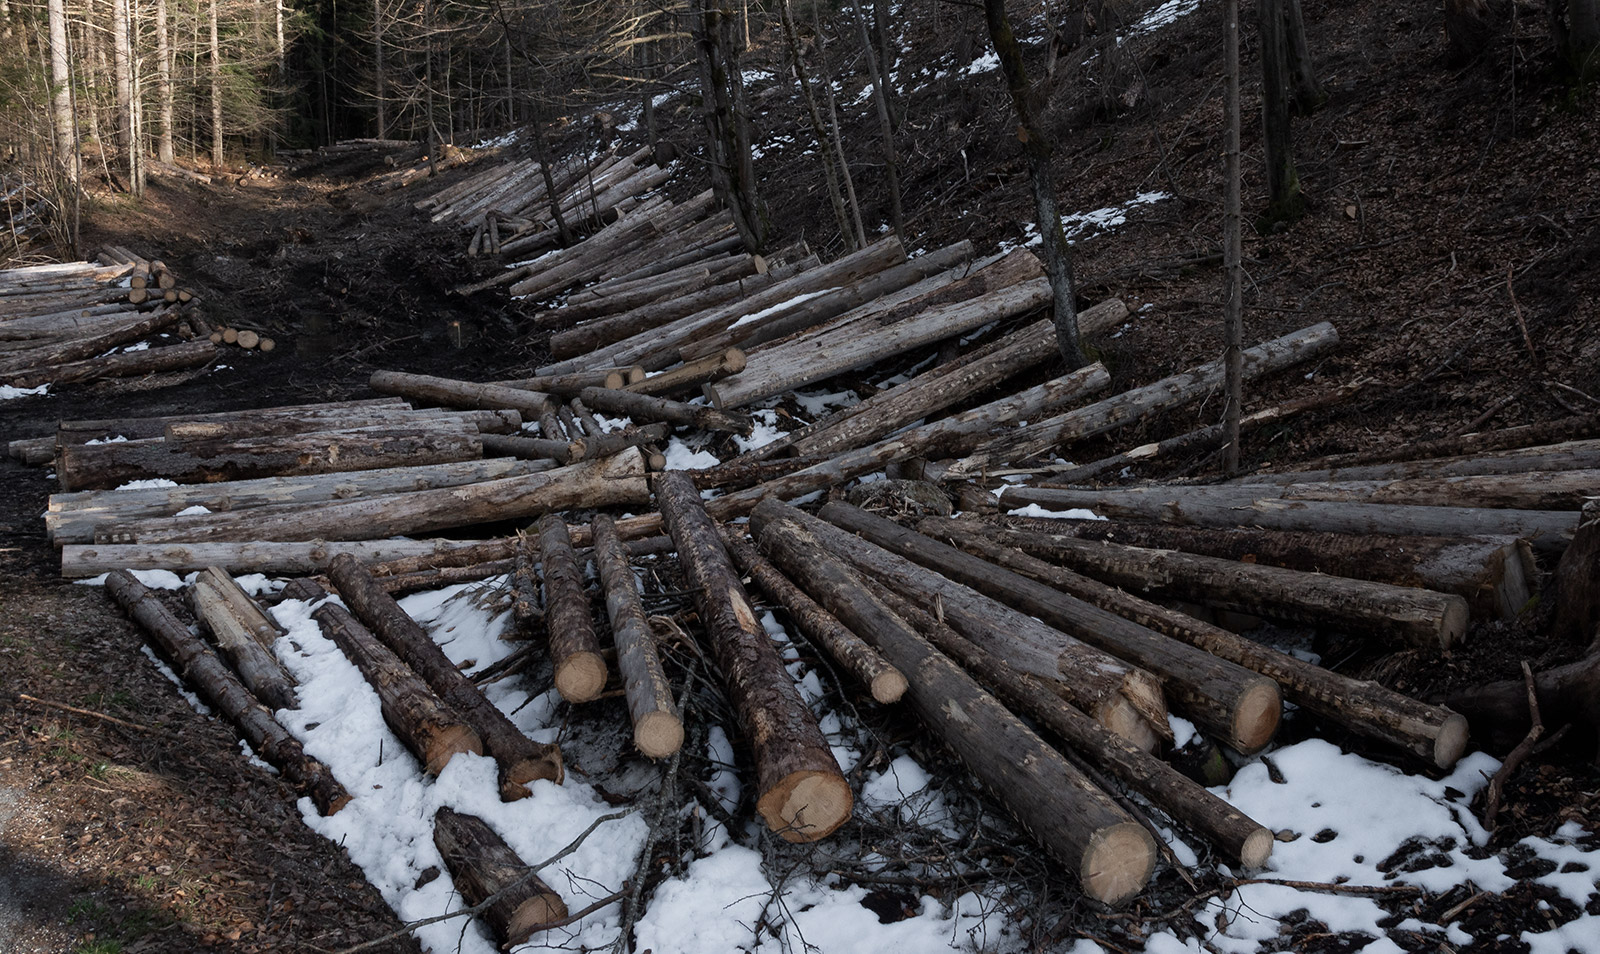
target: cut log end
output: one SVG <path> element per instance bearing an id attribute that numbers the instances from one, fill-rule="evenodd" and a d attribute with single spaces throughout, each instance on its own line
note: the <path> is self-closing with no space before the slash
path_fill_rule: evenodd
<path id="1" fill-rule="evenodd" d="M 547 780 L 560 786 L 564 779 L 564 764 L 559 748 L 551 744 L 542 757 L 522 759 L 504 768 L 501 784 L 502 801 L 512 801 L 527 797 L 531 794 L 530 783 L 540 780 Z"/>
<path id="2" fill-rule="evenodd" d="M 646 714 L 637 721 L 634 732 L 634 741 L 638 750 L 647 757 L 654 759 L 668 758 L 680 750 L 684 737 L 684 730 L 681 719 L 669 712 L 655 711 Z"/>
<path id="3" fill-rule="evenodd" d="M 1282 693 L 1276 682 L 1264 677 L 1251 683 L 1238 699 L 1232 726 L 1233 734 L 1232 745 L 1243 754 L 1251 754 L 1266 746 L 1273 736 L 1280 721 L 1282 710 Z"/>
<path id="4" fill-rule="evenodd" d="M 437 776 L 444 768 L 453 756 L 459 753 L 483 754 L 483 747 L 480 737 L 470 728 L 461 724 L 444 728 L 427 741 L 425 752 L 426 763 L 424 767 L 427 774 Z"/>
<path id="5" fill-rule="evenodd" d="M 506 948 L 527 942 L 533 933 L 547 926 L 563 920 L 568 916 L 568 908 L 559 896 L 553 893 L 541 893 L 517 906 L 509 921 L 507 928 L 508 937 Z"/>
<path id="6" fill-rule="evenodd" d="M 1275 840 L 1271 831 L 1265 828 L 1258 828 L 1246 838 L 1240 850 L 1239 860 L 1244 869 L 1253 870 L 1263 867 L 1271 854 Z"/>
<path id="7" fill-rule="evenodd" d="M 1463 715 L 1452 713 L 1441 726 L 1434 742 L 1433 757 L 1435 764 L 1442 769 L 1451 769 L 1464 753 L 1468 742 L 1468 721 Z"/>
<path id="8" fill-rule="evenodd" d="M 1470 611 L 1466 600 L 1458 596 L 1450 596 L 1444 611 L 1440 616 L 1438 636 L 1440 650 L 1447 650 L 1465 635 L 1469 623 Z"/>
<path id="9" fill-rule="evenodd" d="M 873 699 L 880 704 L 890 704 L 898 702 L 909 687 L 906 678 L 896 669 L 891 668 L 876 675 L 871 681 L 870 689 Z"/>
<path id="10" fill-rule="evenodd" d="M 571 703 L 589 702 L 600 695 L 606 680 L 606 666 L 601 656 L 592 652 L 580 652 L 568 656 L 558 668 L 555 675 L 555 685 L 562 698 Z"/>
<path id="11" fill-rule="evenodd" d="M 1140 824 L 1131 821 L 1110 826 L 1094 833 L 1081 858 L 1080 881 L 1086 894 L 1108 905 L 1120 905 L 1137 895 L 1148 882 L 1153 870 L 1157 852 L 1153 839 Z"/>
<path id="12" fill-rule="evenodd" d="M 812 770 L 796 771 L 782 779 L 758 800 L 757 809 L 772 830 L 787 841 L 801 843 L 816 841 L 832 833 L 851 817 L 853 797 L 848 783 L 839 774 Z"/>
<path id="13" fill-rule="evenodd" d="M 623 373 L 616 371 L 607 373 L 602 386 L 609 389 L 620 389 L 627 383 Z"/>
<path id="14" fill-rule="evenodd" d="M 1155 752 L 1160 738 L 1149 720 L 1131 703 L 1120 697 L 1114 699 L 1092 715 L 1106 728 L 1146 752 Z"/>

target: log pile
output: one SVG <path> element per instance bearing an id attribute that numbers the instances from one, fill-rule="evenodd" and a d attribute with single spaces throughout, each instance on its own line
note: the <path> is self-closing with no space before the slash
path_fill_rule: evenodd
<path id="1" fill-rule="evenodd" d="M 180 287 L 174 274 L 161 262 L 147 260 L 121 248 L 107 248 L 96 260 L 0 270 L 0 384 L 25 389 L 112 377 L 127 377 L 202 367 L 214 359 L 215 349 L 207 337 L 212 331 L 194 305 L 194 294 Z"/>

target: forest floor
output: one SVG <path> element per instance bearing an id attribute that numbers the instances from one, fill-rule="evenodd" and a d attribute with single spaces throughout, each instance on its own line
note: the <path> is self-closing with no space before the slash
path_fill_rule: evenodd
<path id="1" fill-rule="evenodd" d="M 1246 230 L 1248 337 L 1257 341 L 1325 320 L 1337 325 L 1345 347 L 1302 377 L 1265 382 L 1250 402 L 1260 407 L 1325 384 L 1371 381 L 1361 398 L 1264 435 L 1245 447 L 1250 466 L 1280 466 L 1319 455 L 1555 418 L 1600 405 L 1600 126 L 1595 103 L 1554 83 L 1538 26 L 1498 39 L 1484 59 L 1456 70 L 1443 65 L 1439 11 L 1383 2 L 1347 8 L 1307 2 L 1312 44 L 1331 101 L 1297 126 L 1299 170 L 1310 208 L 1301 221 L 1266 236 Z M 140 652 L 141 638 L 98 589 L 64 583 L 39 516 L 52 485 L 45 471 L 0 461 L 0 905 L 0 949 L 19 952 L 334 950 L 394 931 L 397 919 L 341 849 L 300 824 L 289 787 L 243 760 L 230 729 L 196 714 Z M 402 192 L 375 203 L 359 186 L 365 170 L 342 168 L 304 179 L 270 178 L 209 187 L 160 180 L 140 202 L 99 194 L 86 218 L 84 248 L 112 242 L 167 261 L 220 321 L 270 332 L 282 345 L 271 354 L 230 350 L 219 366 L 153 381 L 95 384 L 0 404 L 0 432 L 10 439 L 50 434 L 57 420 L 239 409 L 361 396 L 371 370 L 392 369 L 478 379 L 513 376 L 534 364 L 543 343 L 520 335 L 521 308 L 491 293 L 464 300 L 445 290 L 487 266 L 466 258 L 462 234 L 429 226 Z M 1166 195 L 1129 211 L 1119 228 L 1081 231 L 1075 263 L 1085 300 L 1120 296 L 1137 315 L 1099 348 L 1118 384 L 1147 381 L 1209 357 L 1220 345 L 1221 269 L 1193 259 L 1215 253 L 1220 226 L 1220 97 L 1211 17 L 1190 16 L 1079 71 L 1063 70 L 1052 120 L 1064 211 L 1117 209 L 1143 193 Z M 983 44 L 930 47 L 899 66 L 909 115 L 902 127 L 908 228 L 920 249 L 970 237 L 981 250 L 1025 238 L 1031 202 L 997 73 L 939 82 L 981 55 Z M 1546 644 L 1536 619 L 1475 638 L 1442 660 L 1419 653 L 1357 654 L 1342 666 L 1422 697 L 1516 673 L 1520 658 L 1544 665 L 1570 658 L 1581 647 Z M 1550 833 L 1569 821 L 1600 828 L 1600 784 L 1591 735 L 1577 733 L 1514 777 L 1496 845 Z M 797 136 L 791 96 L 757 97 L 768 166 L 768 199 L 786 240 L 805 238 L 830 255 L 832 225 Z M 1482 901 L 1483 939 L 1515 934 L 1532 909 L 1512 895 Z M 1084 456 L 1187 430 L 1215 407 L 1161 416 Z M 945 4 L 949 36 L 981 36 L 973 11 Z M 856 181 L 874 221 L 881 187 L 869 162 Z M 854 150 L 866 156 L 876 141 L 864 110 L 857 110 Z M 669 131 L 687 143 L 689 117 L 667 108 Z M 1259 160 L 1246 163 L 1245 196 L 1260 196 Z M 1246 156 L 1259 156 L 1255 124 L 1246 123 Z"/>

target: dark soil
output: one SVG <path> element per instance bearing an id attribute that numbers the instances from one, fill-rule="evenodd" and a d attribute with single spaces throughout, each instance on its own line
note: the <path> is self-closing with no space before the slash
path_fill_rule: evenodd
<path id="1" fill-rule="evenodd" d="M 1359 398 L 1247 441 L 1246 462 L 1255 467 L 1563 416 L 1600 405 L 1600 173 L 1595 100 L 1554 80 L 1542 18 L 1529 16 L 1464 69 L 1445 68 L 1440 10 L 1378 0 L 1351 6 L 1306 0 L 1312 46 L 1331 101 L 1295 127 L 1307 216 L 1267 236 L 1246 229 L 1247 337 L 1259 341 L 1323 320 L 1335 323 L 1346 347 L 1308 371 L 1261 383 L 1250 408 L 1360 379 L 1372 384 Z M 290 788 L 243 760 L 228 728 L 196 714 L 138 651 L 142 640 L 99 589 L 63 584 L 39 516 L 53 483 L 44 471 L 5 460 L 0 467 L 0 854 L 0 948 L 28 953 L 94 949 L 276 951 L 338 948 L 393 931 L 396 920 L 341 851 L 299 824 Z M 263 331 L 281 342 L 272 354 L 227 349 L 222 368 L 146 381 L 89 385 L 0 404 L 0 432 L 14 438 L 49 435 L 58 420 L 236 409 L 361 397 L 371 370 L 386 368 L 481 380 L 519 375 L 535 364 L 544 343 L 518 333 L 530 310 L 493 291 L 462 300 L 447 289 L 492 267 L 464 256 L 465 236 L 429 225 L 403 193 L 373 197 L 357 177 L 371 170 L 326 164 L 313 175 L 201 186 L 162 179 L 141 203 L 101 195 L 87 219 L 83 246 L 118 243 L 169 263 L 217 321 Z M 1052 77 L 1049 109 L 1063 209 L 1084 211 L 1121 204 L 1140 191 L 1168 191 L 1174 198 L 1136 209 L 1114 234 L 1081 240 L 1074 261 L 1084 302 L 1119 296 L 1137 313 L 1122 334 L 1096 344 L 1118 385 L 1149 380 L 1214 356 L 1221 344 L 1221 269 L 1191 260 L 1220 250 L 1221 105 L 1211 6 L 1118 53 Z M 900 134 L 911 248 L 970 238 L 982 249 L 1021 236 L 1032 210 L 1007 101 L 996 74 L 940 81 L 908 96 Z M 1350 647 L 1325 659 L 1424 698 L 1573 657 L 1581 647 L 1549 644 L 1537 616 L 1481 629 L 1444 658 Z M 1577 820 L 1596 830 L 1599 786 L 1590 746 L 1576 740 L 1533 759 L 1508 787 L 1497 846 Z M 802 237 L 829 256 L 840 251 L 802 131 L 788 153 L 772 151 L 765 186 L 780 245 Z M 904 80 L 964 65 L 985 49 L 976 8 L 941 4 L 935 20 L 915 26 Z M 1220 413 L 1209 406 L 1166 415 L 1075 451 L 1083 461 L 1186 430 Z M 873 122 L 849 130 L 868 221 L 878 221 L 882 190 Z M 1466 928 L 1477 936 L 1518 935 L 1533 897 L 1480 901 Z M 763 133 L 795 131 L 790 95 L 755 96 Z M 1245 122 L 1246 204 L 1261 205 L 1258 125 Z M 666 134 L 682 146 L 694 142 L 693 115 L 665 110 Z M 1307 926 L 1296 948 L 1336 950 L 1349 942 Z M 1212 462 L 1190 459 L 1138 477 L 1207 472 Z M 119 723 L 16 699 L 14 692 L 116 718 Z M 886 912 L 912 897 L 891 886 L 880 891 Z M 1066 919 L 1040 929 L 1057 940 L 1075 936 Z M 589 129 L 574 126 L 568 145 L 592 145 Z M 689 194 L 705 187 L 691 176 L 671 188 Z M 1159 892 L 1188 890 L 1168 876 Z"/>

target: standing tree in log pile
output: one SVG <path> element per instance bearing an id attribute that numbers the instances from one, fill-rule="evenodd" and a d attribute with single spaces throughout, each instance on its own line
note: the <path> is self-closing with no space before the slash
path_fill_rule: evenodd
<path id="1" fill-rule="evenodd" d="M 1030 89 L 1020 47 L 1013 33 L 1003 0 L 986 0 L 984 5 L 990 37 L 999 57 L 1019 123 L 1018 135 L 1027 158 L 1046 267 L 1053 293 L 1054 321 L 1060 350 L 1068 369 L 1077 369 L 1089 363 L 1080 345 L 1070 253 L 1058 211 L 1052 174 L 1052 145 L 1033 120 L 1029 101 Z"/>
<path id="2" fill-rule="evenodd" d="M 1262 110 L 1269 199 L 1267 209 L 1256 225 L 1260 231 L 1267 231 L 1280 224 L 1297 220 L 1305 212 L 1294 162 L 1291 118 L 1293 111 L 1305 115 L 1323 104 L 1326 98 L 1312 70 L 1299 0 L 1258 0 L 1257 9 L 1262 52 Z"/>
<path id="3" fill-rule="evenodd" d="M 739 44 L 735 29 L 736 17 L 729 11 L 709 8 L 702 0 L 690 0 L 688 10 L 703 100 L 701 111 L 706 130 L 708 161 L 715 193 L 733 214 L 734 223 L 749 252 L 759 253 L 767 237 L 767 224 L 757 192 L 742 75 L 738 64 Z"/>
<path id="4" fill-rule="evenodd" d="M 1225 182 L 1224 237 L 1225 295 L 1224 299 L 1226 398 L 1224 409 L 1224 470 L 1231 475 L 1239 472 L 1242 402 L 1242 253 L 1240 143 L 1240 125 L 1239 0 L 1224 0 L 1225 109 Z"/>

